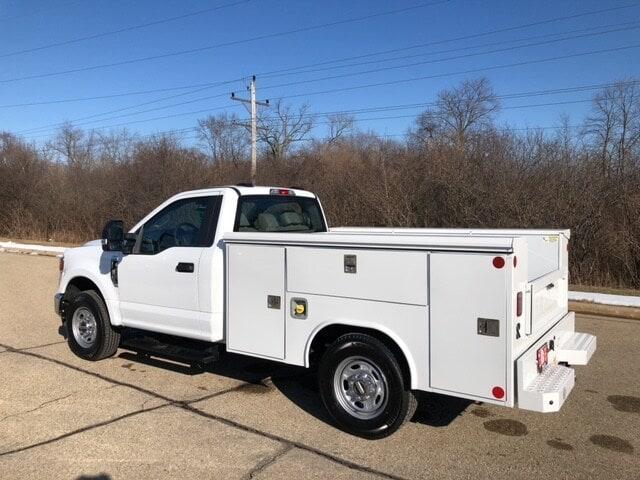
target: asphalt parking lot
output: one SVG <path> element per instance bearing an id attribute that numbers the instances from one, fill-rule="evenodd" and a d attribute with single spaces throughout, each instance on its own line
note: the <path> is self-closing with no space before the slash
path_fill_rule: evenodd
<path id="1" fill-rule="evenodd" d="M 395 435 L 380 441 L 361 440 L 339 431 L 329 424 L 318 397 L 313 375 L 303 370 L 228 354 L 202 374 L 172 363 L 143 359 L 122 350 L 112 358 L 94 364 L 75 358 L 58 332 L 59 321 L 52 310 L 52 297 L 57 285 L 57 258 L 0 252 L 0 479 L 48 478 L 67 479 L 84 478 L 350 478 L 581 478 L 640 479 L 640 321 L 579 315 L 577 329 L 598 335 L 598 349 L 589 366 L 577 368 L 577 385 L 560 413 L 540 414 L 472 403 L 441 396 L 421 395 L 419 409 L 412 421 Z"/>

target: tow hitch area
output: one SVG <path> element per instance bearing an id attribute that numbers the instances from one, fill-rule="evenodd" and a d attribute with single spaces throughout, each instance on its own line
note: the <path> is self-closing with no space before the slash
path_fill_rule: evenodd
<path id="1" fill-rule="evenodd" d="M 575 365 L 586 365 L 596 349 L 596 337 L 592 335 L 574 331 L 574 312 L 569 312 L 555 327 L 541 338 L 519 357 L 516 363 L 517 374 L 518 394 L 517 402 L 519 408 L 541 412 L 554 412 L 560 409 L 574 386 L 575 382 L 575 373 L 574 369 L 562 364 Z"/>
<path id="2" fill-rule="evenodd" d="M 520 394 L 518 404 L 520 408 L 542 412 L 553 412 L 559 410 L 571 391 L 575 383 L 575 374 L 574 369 L 560 365 L 547 365 L 541 373 L 532 380 Z"/>

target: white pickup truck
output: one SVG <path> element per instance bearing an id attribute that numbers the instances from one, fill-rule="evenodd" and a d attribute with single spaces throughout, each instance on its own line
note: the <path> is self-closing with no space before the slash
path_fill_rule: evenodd
<path id="1" fill-rule="evenodd" d="M 125 234 L 121 221 L 108 222 L 101 240 L 65 251 L 55 308 L 65 324 L 70 350 L 87 361 L 112 356 L 120 346 L 153 355 L 163 349 L 144 348 L 149 339 L 180 349 L 211 353 L 223 343 L 226 351 L 306 367 L 317 366 L 320 394 L 329 414 L 342 429 L 360 436 L 376 439 L 391 434 L 410 418 L 416 406 L 414 391 L 435 392 L 488 403 L 543 412 L 559 411 L 574 385 L 574 365 L 586 365 L 596 348 L 596 337 L 574 331 L 574 313 L 567 310 L 569 230 L 482 230 L 343 228 L 329 229 L 320 203 L 314 194 L 300 189 L 236 186 L 184 192 L 165 201 Z"/>

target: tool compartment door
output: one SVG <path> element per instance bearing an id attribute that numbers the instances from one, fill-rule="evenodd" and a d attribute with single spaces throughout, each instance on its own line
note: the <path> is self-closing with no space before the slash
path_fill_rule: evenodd
<path id="1" fill-rule="evenodd" d="M 228 244 L 227 249 L 227 351 L 284 360 L 285 320 L 284 314 L 286 307 L 284 303 L 285 277 L 285 247 L 256 245 Z"/>
<path id="2" fill-rule="evenodd" d="M 497 401 L 492 392 L 494 387 L 501 387 L 508 394 L 500 401 L 505 401 L 510 397 L 507 388 L 507 362 L 506 339 L 508 334 L 507 323 L 507 271 L 509 267 L 508 257 L 504 256 L 505 264 L 501 269 L 493 265 L 494 254 L 460 253 L 443 253 L 431 253 L 429 262 L 430 306 L 430 385 L 434 390 L 485 400 Z"/>

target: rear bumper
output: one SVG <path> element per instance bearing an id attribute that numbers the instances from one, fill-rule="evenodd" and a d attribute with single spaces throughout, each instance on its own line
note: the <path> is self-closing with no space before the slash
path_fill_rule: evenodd
<path id="1" fill-rule="evenodd" d="M 574 365 L 582 365 L 587 364 L 596 349 L 596 337 L 589 334 L 575 332 L 575 312 L 570 312 L 539 339 L 516 360 L 517 404 L 519 408 L 529 410 L 541 412 L 554 412 L 560 409 L 573 388 L 575 383 L 575 373 L 574 369 L 559 363 L 566 363 Z M 538 349 L 545 344 L 554 347 L 549 351 L 548 364 L 542 371 L 538 371 L 537 360 Z"/>

